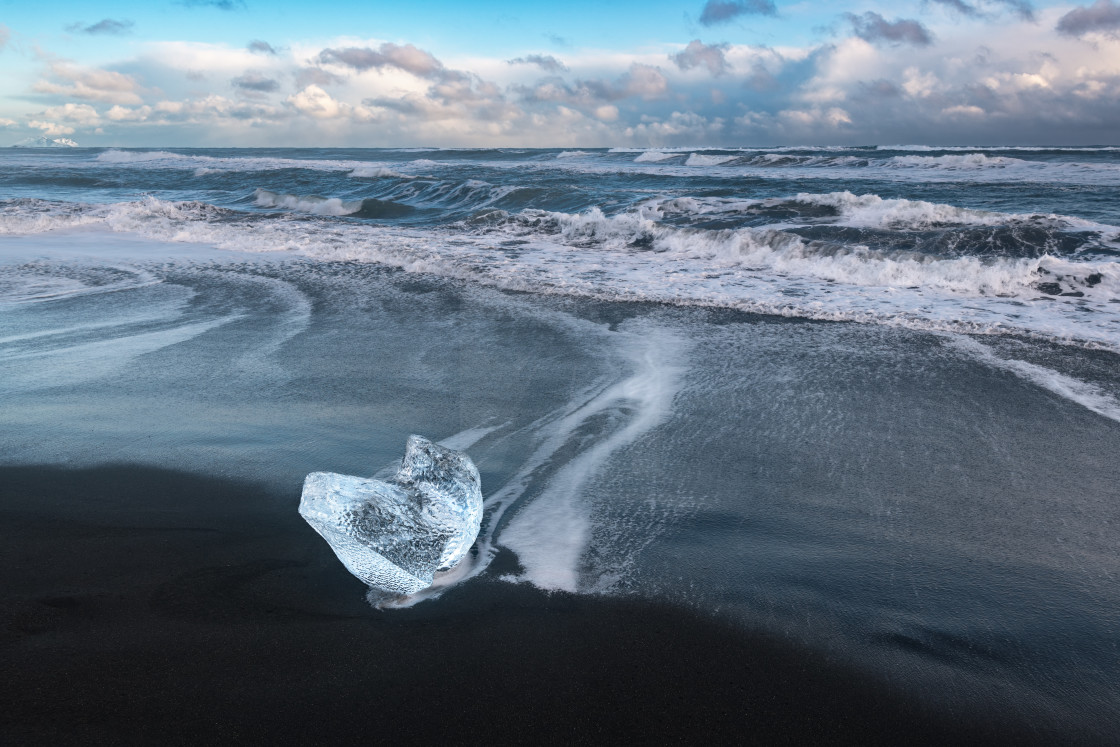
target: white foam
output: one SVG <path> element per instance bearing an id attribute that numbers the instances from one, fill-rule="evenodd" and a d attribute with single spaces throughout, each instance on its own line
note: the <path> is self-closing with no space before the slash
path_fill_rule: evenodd
<path id="1" fill-rule="evenodd" d="M 56 386 L 67 386 L 108 376 L 126 368 L 128 363 L 138 357 L 184 342 L 237 319 L 238 315 L 228 316 L 199 322 L 183 323 L 155 331 L 130 333 L 123 329 L 121 333 L 105 339 L 77 344 L 60 346 L 49 345 L 26 353 L 5 355 L 6 375 L 0 389 L 11 388 L 21 392 Z"/>
<path id="2" fill-rule="evenodd" d="M 976 341 L 962 336 L 954 336 L 951 340 L 952 346 L 987 364 L 1014 374 L 1057 395 L 1104 417 L 1120 422 L 1120 401 L 1106 393 L 1096 386 L 1044 367 L 1024 361 L 999 357 L 987 347 Z"/>
<path id="3" fill-rule="evenodd" d="M 264 189 L 257 189 L 255 193 L 255 201 L 257 205 L 264 207 L 276 207 L 319 215 L 331 215 L 340 216 L 353 214 L 361 210 L 363 201 L 344 201 L 338 198 L 325 198 L 317 196 L 301 196 L 275 193 Z"/>
<path id="4" fill-rule="evenodd" d="M 258 156 L 210 156 L 191 153 L 184 154 L 167 151 L 146 151 L 110 150 L 99 154 L 94 160 L 95 164 L 106 164 L 124 167 L 190 170 L 199 175 L 223 172 L 235 172 L 272 171 L 286 169 L 303 169 L 326 172 L 349 172 L 354 176 L 406 176 L 393 168 L 394 164 L 386 162 L 377 162 L 335 159 L 307 159 Z M 422 163 L 414 160 L 409 164 L 395 164 L 399 167 Z"/>
<path id="5" fill-rule="evenodd" d="M 1097 152 L 1111 152 L 1120 151 L 1120 147 L 1112 146 L 935 146 L 911 144 L 913 145 L 880 145 L 875 147 L 877 151 L 892 151 L 903 152 L 907 151 L 920 152 L 1000 152 L 1004 151 L 1019 152 L 1069 152 L 1073 153 L 1082 152 L 1090 153 Z"/>
<path id="6" fill-rule="evenodd" d="M 920 228 L 935 225 L 970 225 L 987 226 L 1002 225 L 1036 216 L 1007 214 L 989 211 L 975 210 L 948 205 L 917 200 L 883 198 L 874 194 L 857 195 L 847 191 L 822 194 L 799 193 L 793 199 L 800 202 L 836 208 L 841 214 L 840 224 L 856 227 L 893 228 Z"/>
<path id="7" fill-rule="evenodd" d="M 379 165 L 362 165 L 354 168 L 350 173 L 350 177 L 361 178 L 415 178 L 412 176 L 407 176 L 395 170 Z"/>
<path id="8" fill-rule="evenodd" d="M 1120 297 L 1120 263 L 1106 259 L 1016 258 L 935 258 L 918 254 L 870 250 L 867 246 L 822 244 L 776 229 L 707 230 L 676 227 L 662 222 L 662 207 L 655 202 L 611 217 L 596 209 L 578 215 L 529 210 L 500 224 L 429 229 L 363 224 L 334 224 L 328 231 L 314 222 L 281 216 L 254 220 L 200 203 L 169 203 L 149 197 L 140 202 L 81 208 L 26 206 L 35 217 L 29 223 L 17 208 L 14 222 L 37 231 L 84 221 L 165 241 L 195 242 L 241 252 L 295 251 L 317 259 L 379 262 L 413 272 L 428 272 L 525 292 L 572 294 L 615 300 L 640 300 L 727 307 L 786 316 L 898 324 L 921 328 L 994 333 L 1015 332 L 1120 349 L 1120 309 L 1111 299 Z M 930 226 L 937 221 L 991 224 L 1012 220 L 1007 215 L 845 193 L 796 196 L 837 205 L 841 224 Z M 1034 286 L 1052 280 L 1084 294 L 1080 298 L 1043 296 Z M 447 201 L 466 199 L 463 192 L 491 187 L 481 183 L 448 191 Z M 501 247 L 511 237 L 519 242 L 515 256 Z M 6 214 L 0 212 L 0 232 L 8 230 Z"/>
<path id="9" fill-rule="evenodd" d="M 682 154 L 677 152 L 669 151 L 642 151 L 633 161 L 637 163 L 654 162 L 658 162 L 677 157 Z"/>
<path id="10" fill-rule="evenodd" d="M 1015 158 L 1002 156 L 988 156 L 982 153 L 969 153 L 965 155 L 918 156 L 897 156 L 889 159 L 886 164 L 891 167 L 933 168 L 955 170 L 971 170 L 1030 165 L 1030 162 Z"/>
<path id="11" fill-rule="evenodd" d="M 737 155 L 708 155 L 691 153 L 685 162 L 685 166 L 694 167 L 702 167 L 717 166 L 728 162 L 735 159 Z"/>
<path id="12" fill-rule="evenodd" d="M 610 459 L 666 420 L 680 383 L 686 343 L 664 329 L 636 329 L 607 333 L 602 327 L 572 318 L 565 318 L 580 336 L 601 335 L 618 345 L 629 370 L 617 381 L 601 380 L 574 396 L 567 405 L 516 431 L 496 436 L 500 439 L 535 439 L 535 449 L 508 481 L 486 498 L 484 524 L 476 542 L 477 551 L 450 571 L 436 575 L 435 584 L 419 593 L 381 606 L 406 607 L 438 596 L 450 587 L 476 576 L 487 568 L 501 546 L 515 551 L 526 573 L 502 578 L 509 582 L 529 582 L 543 589 L 575 592 L 606 591 L 601 582 L 585 587 L 581 582 L 582 561 L 594 534 L 590 506 L 585 502 L 584 489 L 588 481 L 608 466 Z M 557 470 L 554 462 L 575 442 L 584 441 L 588 424 L 600 422 L 604 414 L 613 414 L 605 433 Z M 503 429 L 505 425 L 471 428 L 441 441 L 463 449 Z M 502 523 L 507 512 L 517 512 L 510 521 Z M 649 543 L 638 542 L 635 551 Z M 658 529 L 652 526 L 650 539 Z"/>
<path id="13" fill-rule="evenodd" d="M 583 495 L 585 483 L 607 466 L 611 457 L 649 432 L 666 418 L 679 385 L 682 342 L 661 330 L 632 339 L 630 352 L 636 369 L 630 377 L 608 387 L 558 421 L 545 445 L 532 462 L 543 463 L 545 454 L 553 454 L 580 429 L 601 413 L 628 407 L 632 412 L 624 426 L 596 442 L 569 462 L 551 478 L 545 490 L 517 513 L 500 534 L 497 542 L 515 551 L 525 571 L 523 578 L 546 590 L 580 591 L 580 563 L 591 535 L 591 519 Z"/>
<path id="14" fill-rule="evenodd" d="M 480 426 L 466 429 L 438 441 L 441 445 L 455 450 L 464 451 L 480 441 L 488 435 L 508 425 L 510 423 L 503 423 L 498 425 L 486 426 Z"/>
<path id="15" fill-rule="evenodd" d="M 994 155 L 962 149 L 961 153 L 933 156 L 885 156 L 877 151 L 859 148 L 775 147 L 699 152 L 694 149 L 612 149 L 611 153 L 637 153 L 632 161 L 609 159 L 572 159 L 532 162 L 486 162 L 487 167 L 505 169 L 556 169 L 588 175 L 616 174 L 621 170 L 643 175 L 692 177 L 700 169 L 709 169 L 705 175 L 715 179 L 740 179 L 747 176 L 765 179 L 787 179 L 791 168 L 814 179 L 861 180 L 872 178 L 889 182 L 960 182 L 981 172 L 986 181 L 999 182 L 1120 186 L 1120 164 L 1063 160 L 1030 160 Z M 686 153 L 690 156 L 682 163 L 678 157 Z"/>
<path id="16" fill-rule="evenodd" d="M 149 162 L 182 160 L 189 157 L 179 154 L 166 151 L 125 151 L 113 149 L 98 154 L 95 160 L 102 163 L 119 164 L 147 163 Z"/>
<path id="17" fill-rule="evenodd" d="M 1031 223 L 1045 226 L 1050 229 L 1098 233 L 1104 242 L 1120 240 L 1120 227 L 1059 214 L 1009 213 L 972 209 L 918 200 L 883 198 L 874 194 L 857 195 L 848 190 L 828 193 L 801 193 L 791 197 L 760 199 L 712 198 L 680 197 L 646 202 L 641 209 L 656 217 L 663 213 L 701 215 L 735 214 L 763 207 L 774 207 L 794 202 L 835 208 L 838 215 L 834 218 L 819 216 L 802 221 L 792 220 L 770 226 L 776 228 L 824 223 L 864 228 L 923 229 L 938 226 L 1010 226 Z"/>

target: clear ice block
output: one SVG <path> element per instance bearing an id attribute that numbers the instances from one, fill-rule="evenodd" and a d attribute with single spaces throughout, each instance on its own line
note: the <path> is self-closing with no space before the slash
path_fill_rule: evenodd
<path id="1" fill-rule="evenodd" d="M 348 571 L 371 587 L 395 594 L 412 594 L 432 584 L 435 572 L 452 568 L 467 554 L 479 532 L 482 513 L 481 483 L 477 468 L 465 454 L 439 445 L 414 434 L 407 441 L 406 452 L 396 476 L 384 481 L 323 472 L 310 473 L 305 480 L 299 510 L 302 517 L 326 540 Z"/>

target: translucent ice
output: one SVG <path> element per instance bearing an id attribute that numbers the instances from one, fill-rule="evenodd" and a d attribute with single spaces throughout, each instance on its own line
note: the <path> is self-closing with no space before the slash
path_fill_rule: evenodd
<path id="1" fill-rule="evenodd" d="M 396 476 L 384 481 L 323 472 L 310 473 L 305 480 L 299 510 L 302 517 L 325 539 L 348 570 L 371 587 L 398 594 L 412 594 L 431 585 L 436 571 L 451 569 L 467 554 L 479 532 L 482 512 L 482 498 L 479 473 L 467 455 L 439 445 L 414 434 L 407 441 L 406 452 Z"/>

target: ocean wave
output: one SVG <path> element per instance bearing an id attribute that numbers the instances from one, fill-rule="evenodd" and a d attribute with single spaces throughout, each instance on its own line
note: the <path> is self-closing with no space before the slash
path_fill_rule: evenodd
<path id="1" fill-rule="evenodd" d="M 262 189 L 257 189 L 254 194 L 255 204 L 262 207 L 277 208 L 323 216 L 349 216 L 368 219 L 391 219 L 405 217 L 416 211 L 412 206 L 391 201 L 372 198 L 367 198 L 349 201 L 338 198 L 325 198 L 317 196 L 303 196 L 277 193 Z"/>
<path id="2" fill-rule="evenodd" d="M 897 198 L 885 198 L 875 194 L 855 194 L 848 190 L 826 193 L 800 193 L 789 197 L 754 199 L 680 197 L 650 200 L 644 207 L 666 218 L 707 219 L 757 213 L 776 227 L 827 225 L 898 231 L 919 231 L 936 228 L 1018 226 L 1033 225 L 1057 232 L 1076 232 L 1094 234 L 1102 242 L 1120 240 L 1120 227 L 1094 222 L 1071 216 L 1033 213 L 1008 213 L 959 207 L 947 204 Z"/>
<path id="3" fill-rule="evenodd" d="M 416 177 L 406 175 L 384 166 L 376 165 L 365 165 L 356 167 L 350 171 L 350 176 L 357 178 L 393 178 L 410 179 Z"/>
<path id="4" fill-rule="evenodd" d="M 275 193 L 264 189 L 257 189 L 255 193 L 255 203 L 262 207 L 275 207 L 318 215 L 333 215 L 337 216 L 350 215 L 357 212 L 361 209 L 361 201 L 344 201 L 338 198 L 325 198 L 317 196 L 301 196 Z"/>
<path id="5" fill-rule="evenodd" d="M 388 176 L 405 177 L 387 162 L 377 162 L 350 160 L 285 158 L 268 156 L 214 156 L 158 151 L 108 150 L 97 155 L 93 162 L 100 164 L 128 167 L 192 170 L 198 175 L 222 172 L 253 172 L 298 169 L 325 172 L 349 172 L 354 176 Z"/>
<path id="6" fill-rule="evenodd" d="M 48 230 L 54 215 L 56 227 L 73 226 L 76 220 L 167 241 L 204 243 L 223 249 L 254 252 L 296 251 L 316 259 L 377 262 L 406 270 L 458 277 L 514 290 L 733 308 L 788 316 L 898 324 L 928 329 L 1041 335 L 1053 339 L 1076 340 L 1120 350 L 1120 317 L 1112 300 L 1120 298 L 1120 262 L 1051 256 L 987 258 L 974 256 L 937 258 L 906 251 L 881 251 L 856 243 L 812 240 L 787 230 L 771 228 L 710 229 L 672 226 L 661 219 L 665 212 L 654 204 L 610 216 L 597 209 L 576 213 L 526 210 L 487 221 L 424 229 L 356 222 L 343 223 L 326 216 L 258 216 L 195 202 L 172 203 L 149 197 L 141 201 L 97 206 L 0 206 L 0 230 L 9 230 L 11 214 L 31 210 L 37 230 Z M 837 193 L 833 195 L 799 195 L 794 199 L 827 201 L 846 209 L 881 209 L 880 199 Z"/>
<path id="7" fill-rule="evenodd" d="M 994 168 L 1004 168 L 1017 165 L 1032 165 L 1030 161 L 1004 156 L 988 156 L 982 153 L 969 153 L 961 155 L 921 156 L 914 155 L 875 159 L 863 154 L 813 153 L 796 152 L 792 149 L 776 149 L 765 152 L 750 152 L 690 153 L 683 165 L 694 167 L 717 166 L 749 166 L 775 168 L 787 167 L 848 168 L 919 168 L 952 170 Z M 682 152 L 663 150 L 642 151 L 635 159 L 633 163 L 656 163 L 682 157 Z"/>
<path id="8" fill-rule="evenodd" d="M 737 155 L 710 155 L 691 153 L 685 162 L 686 166 L 700 167 L 711 166 L 719 166 L 736 159 Z"/>
<path id="9" fill-rule="evenodd" d="M 889 159 L 886 163 L 887 167 L 902 168 L 975 169 L 998 168 L 1004 168 L 1029 164 L 1030 162 L 1017 158 L 1002 156 L 989 156 L 982 153 L 971 153 L 963 155 L 920 156 L 896 156 Z"/>
<path id="10" fill-rule="evenodd" d="M 1114 146 L 941 146 L 919 145 L 879 145 L 874 148 L 879 151 L 912 152 L 1000 152 L 1004 151 L 1074 153 L 1080 152 L 1091 153 L 1120 151 L 1120 147 Z"/>
<path id="11" fill-rule="evenodd" d="M 552 168 L 587 175 L 635 174 L 662 177 L 690 177 L 699 172 L 713 179 L 735 179 L 745 176 L 781 179 L 798 172 L 812 178 L 878 180 L 893 182 L 959 182 L 982 178 L 987 182 L 1027 182 L 1039 184 L 1074 184 L 1099 187 L 1120 186 L 1120 164 L 1092 159 L 1092 151 L 1069 151 L 1067 158 L 1031 158 L 1018 153 L 999 154 L 965 149 L 952 153 L 922 152 L 891 154 L 871 147 L 827 148 L 781 147 L 777 148 L 710 149 L 695 150 L 672 148 L 636 149 L 613 148 L 609 153 L 631 156 L 627 158 L 577 159 L 556 160 L 534 164 L 534 168 Z M 1071 161 L 1080 152 L 1084 158 Z"/>
<path id="12" fill-rule="evenodd" d="M 125 151 L 112 149 L 99 154 L 95 159 L 99 163 L 118 164 L 147 163 L 147 162 L 188 159 L 188 156 L 166 151 Z"/>
<path id="13" fill-rule="evenodd" d="M 851 227 L 904 228 L 911 229 L 953 225 L 992 226 L 1039 217 L 1032 215 L 1019 215 L 963 208 L 950 205 L 916 200 L 884 198 L 874 194 L 857 195 L 849 191 L 819 194 L 801 193 L 792 198 L 792 202 L 823 206 L 835 209 L 838 214 L 838 222 Z"/>
<path id="14" fill-rule="evenodd" d="M 1120 282 L 1119 265 L 1113 262 L 1095 263 L 1072 262 L 1053 257 L 998 259 L 979 257 L 936 258 L 909 251 L 877 251 L 863 245 L 807 240 L 794 233 L 770 228 L 711 230 L 673 227 L 660 222 L 657 207 L 648 206 L 642 210 L 607 216 L 597 209 L 578 214 L 529 211 L 508 218 L 499 230 L 522 239 L 531 238 L 582 248 L 593 248 L 619 254 L 643 253 L 704 261 L 704 267 L 740 267 L 752 270 L 766 270 L 846 284 L 883 287 L 918 287 L 974 296 L 1013 296 L 1038 295 L 1038 285 L 1050 277 L 1059 277 L 1071 287 L 1093 289 L 1102 284 L 1104 274 Z M 1112 293 L 1120 290 L 1111 281 L 1094 292 Z"/>
<path id="15" fill-rule="evenodd" d="M 637 163 L 658 162 L 678 157 L 683 154 L 677 152 L 669 151 L 643 151 L 633 161 Z"/>

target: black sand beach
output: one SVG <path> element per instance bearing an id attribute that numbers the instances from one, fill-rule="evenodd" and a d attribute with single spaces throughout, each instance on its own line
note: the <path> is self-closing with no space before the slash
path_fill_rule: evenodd
<path id="1" fill-rule="evenodd" d="M 21 294 L 61 287 L 58 297 L 9 304 L 0 315 L 0 715 L 2 743 L 459 742 L 607 741 L 913 744 L 1109 744 L 1118 730 L 1116 528 L 1120 526 L 1116 354 L 1046 343 L 643 303 L 613 303 L 497 290 L 360 262 L 262 261 L 194 246 L 195 258 L 161 261 L 179 247 L 88 233 L 81 258 L 34 259 L 66 248 L 61 237 L 5 241 L 4 279 Z M 474 576 L 411 608 L 376 611 L 328 547 L 297 513 L 301 481 L 311 470 L 368 476 L 393 464 L 411 432 L 466 451 L 478 466 L 487 503 Z"/>
<path id="2" fill-rule="evenodd" d="M 0 675 L 4 743 L 352 743 L 409 742 L 496 743 L 550 740 L 614 740 L 695 743 L 713 739 L 765 743 L 1042 743 L 1053 736 L 995 716 L 934 710 L 826 656 L 768 636 L 737 630 L 681 609 L 623 598 L 546 594 L 531 587 L 479 580 L 408 610 L 377 611 L 365 604 L 362 584 L 351 578 L 295 510 L 298 486 L 282 496 L 251 484 L 145 467 L 108 466 L 88 469 L 13 467 L 0 469 L 0 530 L 3 630 Z"/>

